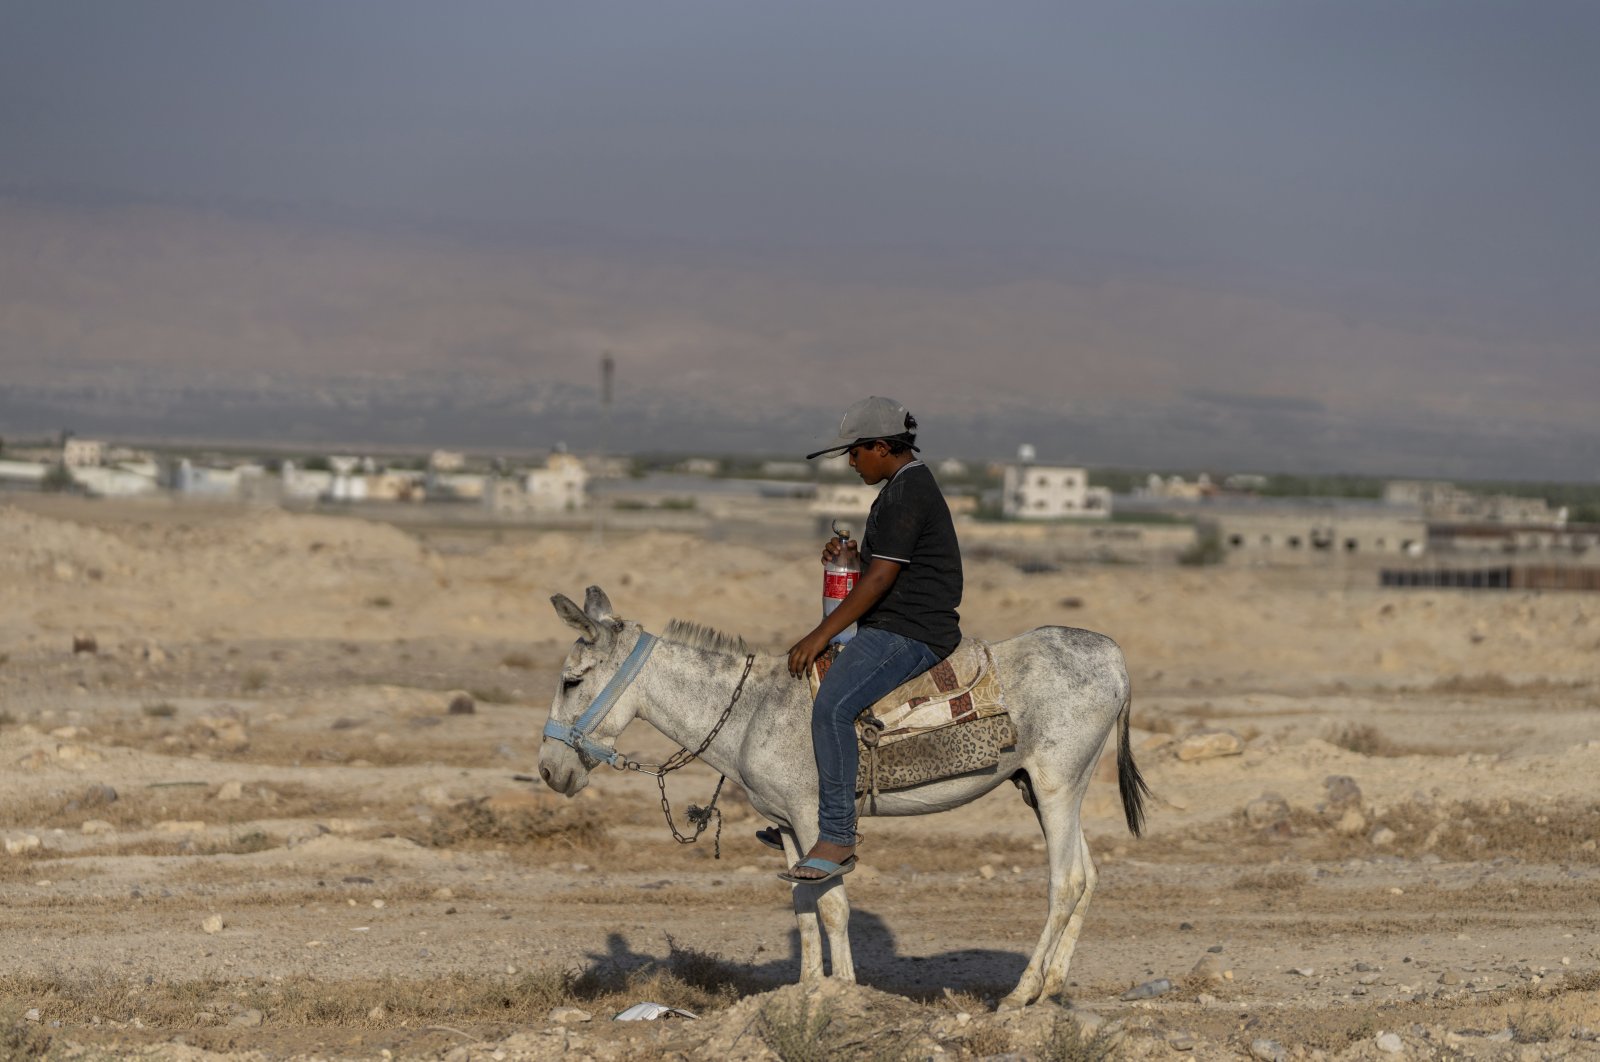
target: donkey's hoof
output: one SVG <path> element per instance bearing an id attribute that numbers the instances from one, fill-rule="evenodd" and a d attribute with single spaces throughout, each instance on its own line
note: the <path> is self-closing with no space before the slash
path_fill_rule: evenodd
<path id="1" fill-rule="evenodd" d="M 1014 992 L 999 1001 L 997 1005 L 997 1012 L 1015 1011 L 1023 1009 L 1032 1002 L 1032 996 Z"/>

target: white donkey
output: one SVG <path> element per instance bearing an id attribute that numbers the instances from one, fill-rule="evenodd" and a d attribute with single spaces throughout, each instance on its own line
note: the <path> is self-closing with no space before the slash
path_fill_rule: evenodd
<path id="1" fill-rule="evenodd" d="M 553 789 L 570 797 L 586 787 L 590 770 L 600 762 L 624 766 L 612 743 L 627 724 L 638 717 L 690 750 L 714 734 L 699 758 L 743 787 L 756 810 L 779 825 L 791 865 L 817 840 L 818 782 L 810 736 L 811 701 L 807 685 L 788 675 L 786 657 L 750 655 L 738 639 L 676 620 L 659 639 L 617 615 L 603 590 L 590 586 L 583 609 L 562 594 L 551 598 L 558 614 L 581 635 L 566 658 L 540 751 L 539 776 Z M 1010 779 L 1017 781 L 1043 828 L 1049 861 L 1048 918 L 1032 957 L 1002 1007 L 1018 1007 L 1060 993 L 1098 876 L 1079 823 L 1081 804 L 1101 750 L 1118 725 L 1118 780 L 1127 826 L 1136 837 L 1141 832 L 1146 787 L 1129 750 L 1130 686 L 1122 653 L 1114 641 L 1090 631 L 1047 626 L 993 645 L 1018 739 L 996 768 L 878 795 L 876 815 L 923 815 L 965 805 Z M 801 980 L 806 983 L 824 977 L 821 929 L 826 932 L 833 976 L 855 980 L 847 929 L 849 907 L 842 878 L 817 885 L 793 885 L 801 948 Z"/>

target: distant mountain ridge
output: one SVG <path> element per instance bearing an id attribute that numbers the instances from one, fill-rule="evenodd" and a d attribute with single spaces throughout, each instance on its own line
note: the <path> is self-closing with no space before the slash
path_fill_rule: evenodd
<path id="1" fill-rule="evenodd" d="M 842 406 L 864 391 L 890 392 L 919 413 L 931 444 L 970 456 L 1004 456 L 1031 440 L 1044 456 L 1101 464 L 1136 463 L 1520 477 L 1589 476 L 1600 462 L 1600 431 L 1590 423 L 1589 397 L 1600 392 L 1600 368 L 1579 350 L 1476 340 L 1458 320 L 1367 318 L 1256 293 L 1131 276 L 1065 279 L 1060 274 L 906 267 L 828 271 L 820 252 L 803 260 L 697 249 L 675 261 L 670 251 L 496 241 L 161 206 L 47 204 L 13 197 L 0 200 L 0 433 L 72 427 L 104 434 L 367 440 L 534 448 L 559 441 L 617 449 L 798 450 L 826 431 Z M 619 368 L 609 439 L 602 440 L 595 380 L 600 355 L 611 352 Z"/>

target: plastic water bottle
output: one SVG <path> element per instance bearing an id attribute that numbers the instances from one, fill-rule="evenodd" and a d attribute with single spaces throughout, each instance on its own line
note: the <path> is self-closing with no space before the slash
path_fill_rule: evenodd
<path id="1" fill-rule="evenodd" d="M 840 529 L 836 523 L 831 526 L 840 546 L 840 551 L 833 560 L 824 562 L 823 617 L 830 615 L 851 591 L 859 578 L 860 566 L 857 554 L 848 548 L 849 529 Z M 833 642 L 842 644 L 848 642 L 856 632 L 856 626 L 853 622 L 848 628 L 833 637 Z"/>

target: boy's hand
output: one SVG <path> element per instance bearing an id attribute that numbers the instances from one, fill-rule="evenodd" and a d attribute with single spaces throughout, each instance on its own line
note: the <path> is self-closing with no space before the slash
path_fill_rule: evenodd
<path id="1" fill-rule="evenodd" d="M 792 676 L 798 679 L 804 677 L 807 668 L 828 648 L 828 637 L 819 630 L 814 630 L 790 648 L 788 662 L 789 670 Z"/>
<path id="2" fill-rule="evenodd" d="M 843 544 L 835 537 L 828 539 L 825 543 L 822 554 L 822 562 L 827 563 L 835 559 L 842 553 L 847 557 L 857 556 L 858 552 L 858 546 L 855 540 L 849 540 Z"/>

